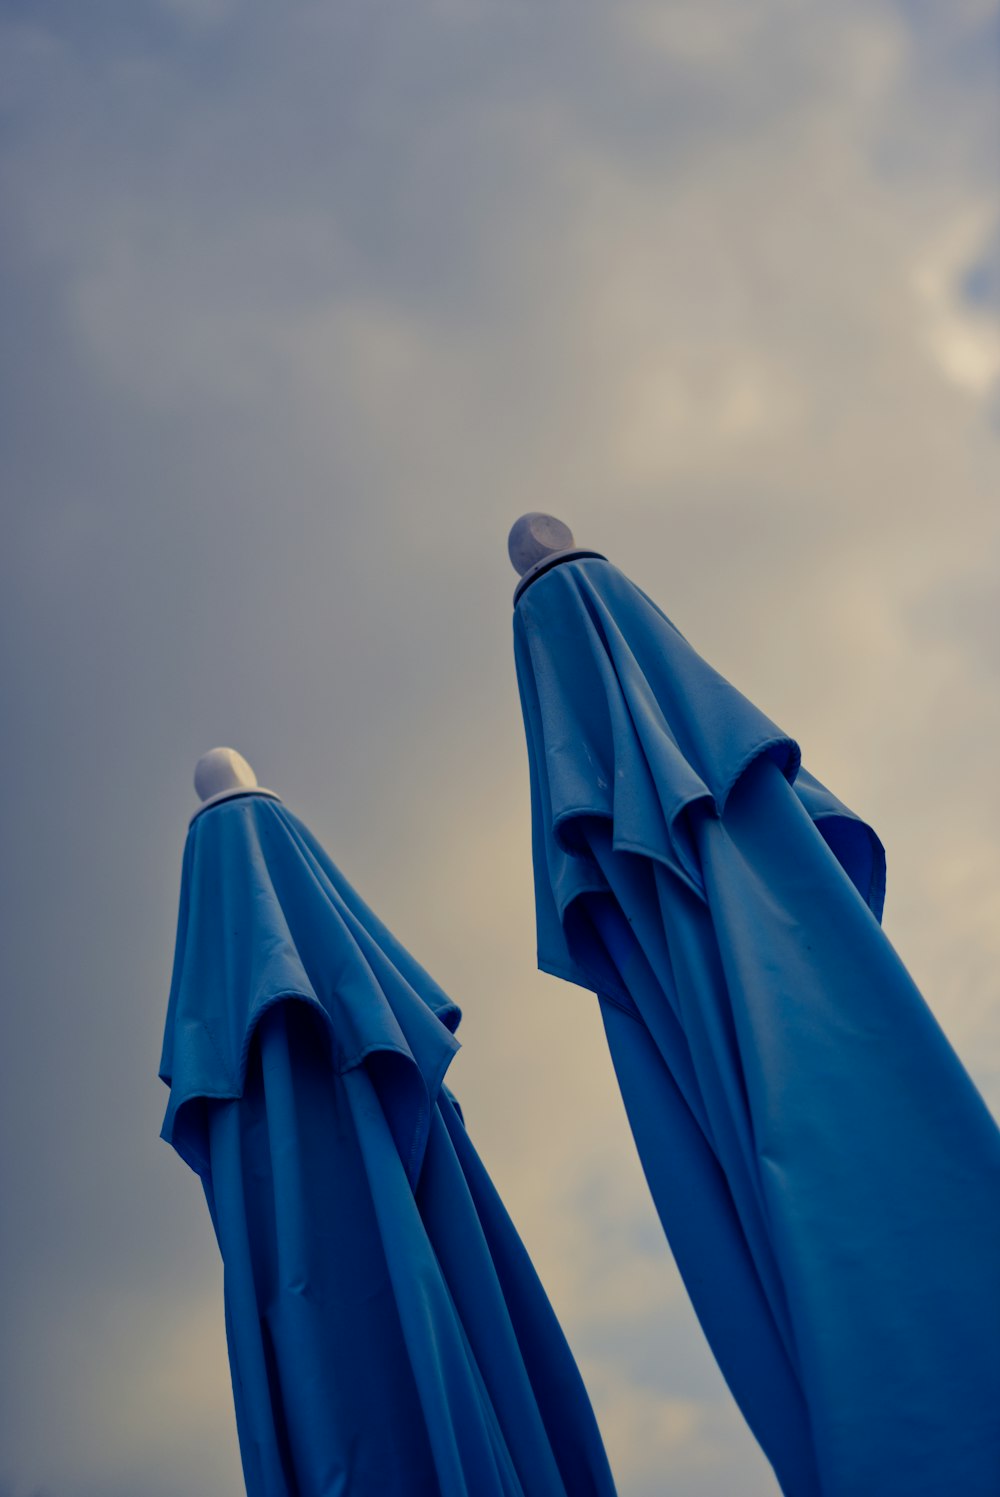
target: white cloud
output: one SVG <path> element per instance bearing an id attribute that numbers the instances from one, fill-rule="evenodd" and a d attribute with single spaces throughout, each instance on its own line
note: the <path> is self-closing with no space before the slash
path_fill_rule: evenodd
<path id="1" fill-rule="evenodd" d="M 984 400 L 1000 381 L 1000 333 L 993 308 L 977 311 L 961 294 L 962 278 L 994 241 L 997 230 L 993 203 L 989 202 L 971 208 L 946 226 L 942 234 L 928 248 L 912 273 L 913 289 L 918 300 L 924 341 L 929 353 L 948 379 L 972 396 Z"/>

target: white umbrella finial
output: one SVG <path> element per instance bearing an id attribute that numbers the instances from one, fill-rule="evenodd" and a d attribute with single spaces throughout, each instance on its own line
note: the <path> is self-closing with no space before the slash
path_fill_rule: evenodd
<path id="1" fill-rule="evenodd" d="M 552 554 L 572 549 L 575 544 L 571 530 L 565 523 L 553 516 L 539 512 L 530 512 L 521 516 L 512 526 L 508 541 L 508 552 L 514 568 L 521 576 Z"/>
<path id="2" fill-rule="evenodd" d="M 194 775 L 194 784 L 200 799 L 204 801 L 221 794 L 257 788 L 258 783 L 255 773 L 245 758 L 231 747 L 216 747 L 203 754 L 197 762 Z"/>
<path id="3" fill-rule="evenodd" d="M 194 784 L 201 803 L 190 818 L 192 822 L 210 807 L 237 797 L 254 796 L 278 801 L 279 797 L 274 792 L 259 786 L 254 770 L 243 756 L 231 747 L 221 746 L 207 751 L 197 762 L 194 775 Z"/>

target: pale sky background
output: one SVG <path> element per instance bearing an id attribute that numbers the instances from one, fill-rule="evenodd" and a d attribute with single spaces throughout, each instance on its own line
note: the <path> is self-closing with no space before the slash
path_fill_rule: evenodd
<path id="1" fill-rule="evenodd" d="M 777 1488 L 703 1347 L 643 1184 L 589 995 L 535 972 L 525 751 L 510 648 L 509 523 L 525 509 L 552 509 L 652 594 L 705 656 L 802 743 L 807 765 L 879 829 L 890 859 L 886 927 L 996 1113 L 1000 1108 L 1000 627 L 1000 97 L 996 0 L 572 0 L 4 0 L 0 5 L 0 295 L 2 299 L 3 1033 L 0 1048 L 0 1492 L 3 1497 L 237 1497 L 242 1490 L 223 1330 L 220 1264 L 198 1181 L 157 1137 L 166 1093 L 156 1078 L 194 760 L 214 743 L 234 744 L 316 833 L 369 902 L 464 1008 L 464 1048 L 451 1073 L 475 1140 L 530 1248 L 587 1378 L 623 1497 L 772 1497 Z"/>

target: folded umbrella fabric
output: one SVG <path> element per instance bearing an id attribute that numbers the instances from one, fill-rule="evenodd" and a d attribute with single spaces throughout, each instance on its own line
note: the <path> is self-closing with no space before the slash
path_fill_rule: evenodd
<path id="1" fill-rule="evenodd" d="M 883 852 L 875 833 L 801 768 L 798 745 L 702 660 L 648 597 L 602 557 L 569 554 L 538 570 L 515 601 L 514 641 L 530 768 L 539 966 L 597 993 L 627 1113 L 659 1216 L 714 1354 L 788 1497 L 996 1497 L 1000 1484 L 1000 1132 L 879 925 L 885 888 Z"/>
<path id="2" fill-rule="evenodd" d="M 537 1276 L 442 1081 L 456 1050 L 459 1011 L 363 903 L 303 825 L 273 797 L 250 793 L 224 797 L 193 820 L 185 853 L 175 964 L 160 1074 L 171 1090 L 162 1134 L 201 1177 L 224 1262 L 226 1323 L 241 1452 L 249 1497 L 393 1497 L 568 1497 L 615 1492 L 599 1435 L 577 1368 Z"/>

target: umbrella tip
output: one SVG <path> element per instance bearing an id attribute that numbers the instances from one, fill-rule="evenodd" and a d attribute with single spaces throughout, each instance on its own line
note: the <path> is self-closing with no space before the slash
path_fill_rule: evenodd
<path id="1" fill-rule="evenodd" d="M 254 789 L 258 784 L 255 773 L 245 758 L 231 747 L 216 747 L 201 756 L 195 767 L 194 782 L 199 798 L 203 801 L 223 793 L 241 789 Z"/>
<path id="2" fill-rule="evenodd" d="M 554 516 L 538 512 L 529 512 L 517 519 L 511 529 L 508 541 L 508 552 L 515 570 L 522 576 L 549 555 L 573 548 L 575 544 L 573 535 L 568 526 Z"/>

